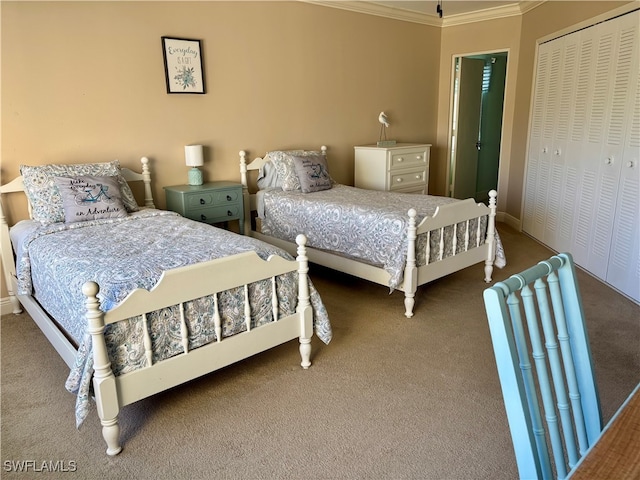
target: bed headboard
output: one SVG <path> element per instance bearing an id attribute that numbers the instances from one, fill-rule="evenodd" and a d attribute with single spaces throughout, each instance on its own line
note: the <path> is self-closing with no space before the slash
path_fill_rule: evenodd
<path id="1" fill-rule="evenodd" d="M 240 169 L 241 181 L 243 188 L 244 205 L 245 213 L 244 217 L 245 221 L 245 227 L 244 231 L 249 235 L 252 230 L 251 226 L 252 218 L 252 212 L 257 210 L 256 196 L 255 192 L 251 193 L 249 188 L 248 173 L 251 171 L 258 171 L 266 164 L 270 161 L 268 156 L 254 158 L 254 160 L 247 164 L 247 155 L 246 151 L 242 150 L 239 152 L 240 160 Z M 320 150 L 321 154 L 326 157 L 327 151 L 327 146 L 321 145 Z"/>

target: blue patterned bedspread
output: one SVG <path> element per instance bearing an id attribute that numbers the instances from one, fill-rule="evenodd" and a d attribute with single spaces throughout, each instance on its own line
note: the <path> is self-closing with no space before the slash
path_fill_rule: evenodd
<path id="1" fill-rule="evenodd" d="M 68 390 L 77 394 L 76 420 L 79 426 L 88 413 L 93 363 L 91 352 L 91 337 L 86 332 L 84 297 L 81 288 L 86 281 L 96 281 L 100 286 L 99 297 L 102 311 L 108 311 L 125 298 L 135 288 L 152 289 L 164 270 L 253 250 L 265 261 L 271 254 L 293 259 L 287 252 L 257 240 L 183 218 L 175 213 L 147 208 L 123 218 L 68 224 L 40 225 L 34 222 L 21 235 L 24 240 L 20 246 L 17 259 L 18 293 L 33 295 L 78 345 L 78 354 L 66 384 Z M 106 327 L 105 335 L 113 371 L 116 375 L 146 367 L 141 320 L 132 319 Z M 153 344 L 153 362 L 159 361 L 183 352 L 179 319 L 170 308 L 153 313 L 148 320 Z M 206 297 L 185 303 L 185 312 L 189 330 L 189 348 L 193 349 L 216 340 L 212 317 L 213 299 Z M 243 287 L 221 293 L 218 300 L 223 326 L 223 337 L 244 331 Z M 252 325 L 256 326 L 273 321 L 271 305 L 271 282 L 267 280 L 251 284 Z M 297 303 L 297 272 L 278 277 L 277 289 L 281 315 L 294 314 Z M 327 312 L 317 292 L 311 283 L 310 298 L 314 313 L 315 334 L 326 344 L 330 341 L 332 333 Z"/>
<path id="2" fill-rule="evenodd" d="M 417 212 L 416 223 L 434 214 L 438 206 L 458 201 L 454 198 L 383 191 L 373 191 L 337 184 L 330 189 L 311 193 L 275 189 L 261 191 L 262 233 L 289 241 L 295 241 L 296 234 L 303 233 L 308 237 L 308 246 L 333 252 L 377 266 L 383 267 L 390 275 L 389 286 L 392 290 L 402 284 L 407 253 L 408 210 L 414 208 Z M 417 237 L 417 266 L 437 261 L 439 235 L 430 235 L 430 257 L 427 262 L 426 251 L 427 234 Z M 445 243 L 444 258 L 454 255 L 452 244 L 453 228 L 446 227 L 444 233 Z M 457 244 L 461 249 L 467 225 L 462 225 L 457 231 Z M 481 235 L 483 244 L 486 230 L 486 217 L 481 223 Z M 469 226 L 473 233 L 477 224 L 474 220 Z M 501 246 L 497 251 L 502 252 Z"/>

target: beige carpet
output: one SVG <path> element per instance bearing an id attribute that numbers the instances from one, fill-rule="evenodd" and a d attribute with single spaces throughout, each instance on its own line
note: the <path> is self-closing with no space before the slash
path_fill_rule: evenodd
<path id="1" fill-rule="evenodd" d="M 483 269 L 480 264 L 420 288 L 414 319 L 405 319 L 401 292 L 389 296 L 387 288 L 313 266 L 311 275 L 327 306 L 334 330 L 334 339 L 327 347 L 314 338 L 313 366 L 306 372 L 300 368 L 296 341 L 123 409 L 120 416 L 124 451 L 116 458 L 107 458 L 95 410 L 79 431 L 74 428 L 74 397 L 64 389 L 67 368 L 27 315 L 1 317 L 1 442 L 2 478 L 82 478 L 163 479 L 167 478 L 266 479 L 516 479 L 516 469 L 482 301 Z M 579 277 L 606 421 L 640 380 L 640 308 L 581 271 Z M 552 255 L 550 251 L 501 223 L 499 227 L 509 265 L 493 274 L 498 281 Z M 40 470 L 43 462 L 77 470 L 73 473 L 9 472 L 19 461 L 31 461 Z"/>

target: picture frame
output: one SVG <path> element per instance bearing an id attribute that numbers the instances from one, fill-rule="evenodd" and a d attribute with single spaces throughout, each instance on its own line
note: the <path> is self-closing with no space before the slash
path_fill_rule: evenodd
<path id="1" fill-rule="evenodd" d="M 162 44 L 165 73 L 166 86 L 168 94 L 202 94 L 206 93 L 202 56 L 201 41 L 199 40 L 162 36 Z"/>

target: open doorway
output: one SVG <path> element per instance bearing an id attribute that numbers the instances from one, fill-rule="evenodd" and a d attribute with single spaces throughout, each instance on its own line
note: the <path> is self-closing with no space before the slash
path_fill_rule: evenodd
<path id="1" fill-rule="evenodd" d="M 493 189 L 497 189 L 502 133 L 502 127 L 507 61 L 507 52 L 491 52 L 487 53 L 459 56 L 454 57 L 454 69 L 451 106 L 450 147 L 448 154 L 448 195 L 455 198 L 473 198 L 478 202 L 488 202 L 488 192 Z"/>

